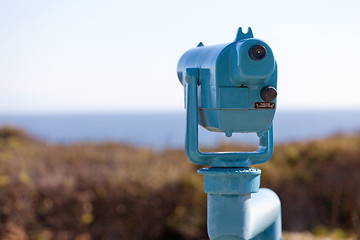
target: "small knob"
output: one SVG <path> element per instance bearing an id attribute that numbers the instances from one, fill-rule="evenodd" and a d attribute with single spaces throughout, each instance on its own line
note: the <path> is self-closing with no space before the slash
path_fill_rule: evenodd
<path id="1" fill-rule="evenodd" d="M 263 100 L 267 102 L 273 101 L 277 96 L 277 91 L 274 87 L 270 86 L 265 86 L 267 87 L 262 88 L 260 95 Z"/>

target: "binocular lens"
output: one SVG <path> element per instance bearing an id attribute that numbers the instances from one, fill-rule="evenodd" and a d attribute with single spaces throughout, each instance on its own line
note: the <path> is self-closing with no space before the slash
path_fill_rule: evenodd
<path id="1" fill-rule="evenodd" d="M 251 47 L 249 52 L 250 58 L 256 61 L 261 60 L 266 56 L 266 50 L 264 46 L 260 45 L 256 45 Z"/>

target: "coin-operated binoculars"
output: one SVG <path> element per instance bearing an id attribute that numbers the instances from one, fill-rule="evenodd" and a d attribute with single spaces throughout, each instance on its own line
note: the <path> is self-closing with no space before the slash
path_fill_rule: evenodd
<path id="1" fill-rule="evenodd" d="M 254 38 L 250 27 L 245 35 L 239 27 L 235 42 L 211 46 L 205 46 L 201 43 L 195 48 L 191 49 L 184 54 L 179 61 L 177 71 L 179 79 L 185 90 L 185 105 L 187 117 L 185 146 L 187 155 L 192 162 L 201 165 L 207 165 L 212 167 L 198 170 L 199 173 L 204 175 L 204 185 L 205 191 L 208 195 L 208 234 L 211 240 L 260 239 L 281 239 L 281 209 L 280 200 L 274 192 L 268 189 L 259 189 L 261 170 L 249 167 L 253 165 L 263 163 L 269 160 L 273 151 L 273 136 L 272 123 L 276 108 L 277 66 L 271 49 L 265 42 Z M 198 145 L 198 124 L 211 131 L 223 132 L 229 137 L 234 133 L 255 132 L 259 138 L 259 146 L 256 151 L 248 152 L 200 152 Z"/>

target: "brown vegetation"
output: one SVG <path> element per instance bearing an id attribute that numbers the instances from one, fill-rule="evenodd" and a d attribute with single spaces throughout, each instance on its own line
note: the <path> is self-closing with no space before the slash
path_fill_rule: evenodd
<path id="1" fill-rule="evenodd" d="M 87 240 L 101 239 L 105 240 L 172 239 L 206 239 L 206 196 L 203 192 L 202 176 L 195 173 L 198 167 L 188 160 L 183 150 L 176 149 L 160 151 L 134 147 L 118 143 L 85 143 L 69 145 L 51 145 L 33 138 L 21 131 L 9 128 L 2 128 L 0 134 L 0 239 L 17 240 L 59 240 L 64 239 Z M 336 136 L 323 140 L 299 143 L 284 144 L 276 147 L 273 158 L 267 163 L 256 167 L 262 168 L 262 186 L 270 188 L 277 192 L 282 201 L 283 225 L 285 230 L 298 231 L 312 231 L 322 226 L 332 229 L 341 229 L 345 233 L 350 232 L 355 233 L 360 230 L 360 149 L 360 134 L 351 136 Z M 222 146 L 223 150 L 229 146 Z"/>

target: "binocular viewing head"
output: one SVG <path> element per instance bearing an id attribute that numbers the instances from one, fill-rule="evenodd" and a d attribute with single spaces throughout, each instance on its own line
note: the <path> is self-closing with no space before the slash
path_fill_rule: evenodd
<path id="1" fill-rule="evenodd" d="M 272 121 L 275 113 L 277 92 L 277 68 L 273 53 L 270 47 L 264 42 L 253 37 L 252 30 L 249 28 L 247 33 L 243 33 L 240 27 L 234 42 L 211 46 L 205 46 L 201 43 L 195 48 L 189 50 L 183 54 L 179 61 L 177 69 L 178 78 L 185 88 L 185 106 L 187 109 L 187 125 L 189 125 L 189 118 L 196 118 L 196 123 L 211 131 L 223 132 L 229 137 L 234 133 L 256 132 L 260 139 L 260 145 L 263 146 L 266 141 L 260 138 L 272 128 Z M 267 136 L 268 141 L 265 145 L 272 144 L 272 131 L 271 136 Z M 191 133 L 187 126 L 187 139 Z M 194 109 L 192 112 L 188 110 L 189 107 Z M 193 137 L 198 138 L 197 133 Z"/>
<path id="2" fill-rule="evenodd" d="M 198 99 L 199 124 L 211 131 L 220 131 L 225 133 L 228 137 L 234 132 L 261 132 L 269 129 L 275 112 L 275 108 L 277 76 L 276 63 L 271 49 L 265 42 L 253 38 L 252 32 L 250 28 L 245 35 L 240 28 L 235 41 L 231 43 L 212 46 L 203 46 L 201 42 L 196 48 L 191 49 L 184 54 L 179 61 L 177 70 L 179 79 L 182 84 L 187 84 L 185 80 L 187 68 L 194 68 L 198 69 L 198 87 L 197 91 Z"/>

